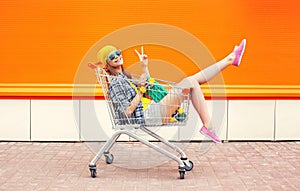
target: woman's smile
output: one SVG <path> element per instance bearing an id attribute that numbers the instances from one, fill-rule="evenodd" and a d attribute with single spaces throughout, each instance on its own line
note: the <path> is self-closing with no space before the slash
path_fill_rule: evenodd
<path id="1" fill-rule="evenodd" d="M 117 56 L 113 59 L 115 60 L 110 61 L 110 64 L 114 67 L 115 67 L 119 66 L 123 64 L 123 60 L 122 56 Z"/>

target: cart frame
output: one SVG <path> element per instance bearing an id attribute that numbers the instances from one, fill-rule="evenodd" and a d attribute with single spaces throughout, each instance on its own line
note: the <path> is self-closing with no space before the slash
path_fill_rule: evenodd
<path id="1" fill-rule="evenodd" d="M 116 120 L 115 108 L 109 97 L 109 92 L 108 88 L 109 86 L 108 81 L 115 77 L 107 74 L 105 70 L 93 64 L 88 64 L 89 67 L 94 70 L 97 80 L 97 82 L 101 85 L 105 99 L 106 104 L 112 124 L 115 133 L 110 137 L 96 154 L 92 160 L 89 164 L 89 168 L 91 175 L 94 179 L 97 175 L 97 168 L 96 164 L 103 155 L 107 164 L 113 163 L 114 157 L 110 152 L 110 150 L 116 142 L 120 136 L 120 135 L 125 134 L 134 139 L 151 148 L 175 161 L 178 163 L 179 178 L 184 180 L 185 172 L 192 170 L 193 166 L 193 162 L 189 160 L 183 150 L 177 146 L 171 143 L 164 138 L 149 129 L 148 127 L 160 125 L 173 126 L 182 126 L 186 124 L 187 119 L 165 123 L 166 124 L 149 124 L 151 125 L 143 124 L 134 124 L 130 121 L 130 117 L 126 116 L 127 120 L 126 124 L 118 125 L 118 120 Z M 177 155 L 168 151 L 165 149 L 160 147 L 152 141 L 150 141 L 136 134 L 135 130 L 141 130 L 152 137 L 156 140 L 164 144 L 173 150 L 177 152 Z M 185 97 L 183 101 L 185 111 L 188 113 L 189 107 L 190 91 L 185 89 L 181 89 Z M 175 83 L 166 81 L 165 80 L 155 79 L 157 81 L 162 85 L 169 89 L 171 88 L 175 88 Z M 134 83 L 138 82 L 134 79 L 130 79 Z M 137 77 L 137 75 L 134 76 Z"/>

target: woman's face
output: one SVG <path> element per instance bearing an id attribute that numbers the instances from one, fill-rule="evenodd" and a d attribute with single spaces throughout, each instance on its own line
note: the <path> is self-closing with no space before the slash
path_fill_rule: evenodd
<path id="1" fill-rule="evenodd" d="M 111 52 L 110 52 L 106 59 L 106 61 L 109 65 L 113 67 L 117 67 L 123 65 L 123 60 L 121 50 L 115 50 Z"/>

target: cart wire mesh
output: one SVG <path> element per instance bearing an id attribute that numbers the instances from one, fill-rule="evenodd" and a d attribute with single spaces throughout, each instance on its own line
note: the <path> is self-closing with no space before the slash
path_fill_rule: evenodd
<path id="1" fill-rule="evenodd" d="M 176 83 L 155 78 L 148 78 L 147 81 L 141 81 L 140 76 L 133 74 L 131 79 L 123 75 L 114 76 L 109 74 L 103 69 L 99 67 L 95 70 L 98 83 L 101 85 L 103 93 L 112 123 L 113 128 L 126 128 L 126 126 L 145 126 L 143 127 L 152 126 L 181 126 L 185 125 L 188 118 L 190 95 L 190 89 L 178 87 Z M 125 109 L 132 104 L 137 104 L 141 114 L 137 115 L 134 113 L 128 114 Z M 133 99 L 138 91 L 144 91 L 143 96 L 141 99 L 140 103 L 133 103 Z M 142 84 L 141 88 L 138 84 Z"/>

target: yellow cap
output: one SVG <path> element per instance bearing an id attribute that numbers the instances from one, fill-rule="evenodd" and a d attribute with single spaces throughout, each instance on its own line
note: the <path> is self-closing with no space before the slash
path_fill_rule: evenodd
<path id="1" fill-rule="evenodd" d="M 105 46 L 99 50 L 97 54 L 97 58 L 98 62 L 102 62 L 102 64 L 106 65 L 106 59 L 109 54 L 110 53 L 115 50 L 117 50 L 116 47 L 110 45 L 106 45 L 108 46 Z"/>

